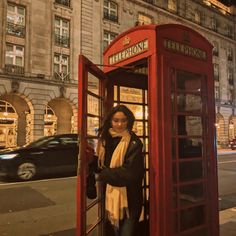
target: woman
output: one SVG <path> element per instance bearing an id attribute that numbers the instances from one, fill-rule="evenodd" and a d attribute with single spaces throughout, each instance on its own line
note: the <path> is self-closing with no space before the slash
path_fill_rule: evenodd
<path id="1" fill-rule="evenodd" d="M 105 197 L 105 207 L 108 219 L 113 227 L 116 236 L 133 236 L 137 227 L 141 213 L 142 205 L 142 180 L 144 172 L 144 162 L 142 152 L 142 142 L 132 131 L 135 118 L 132 112 L 125 105 L 119 105 L 112 108 L 110 112 L 107 116 L 102 127 L 99 130 L 99 139 L 97 149 L 98 161 L 98 165 L 101 170 L 98 176 L 98 179 L 106 184 Z"/>

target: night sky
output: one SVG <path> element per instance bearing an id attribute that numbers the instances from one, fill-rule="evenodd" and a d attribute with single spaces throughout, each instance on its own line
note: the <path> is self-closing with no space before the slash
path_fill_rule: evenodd
<path id="1" fill-rule="evenodd" d="M 224 4 L 224 5 L 229 6 L 233 5 L 236 6 L 236 0 L 220 0 L 218 1 Z"/>

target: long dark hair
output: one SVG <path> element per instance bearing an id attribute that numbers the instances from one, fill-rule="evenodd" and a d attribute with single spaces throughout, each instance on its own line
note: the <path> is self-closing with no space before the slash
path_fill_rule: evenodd
<path id="1" fill-rule="evenodd" d="M 118 105 L 114 107 L 110 110 L 110 111 L 106 116 L 103 122 L 103 125 L 99 128 L 98 135 L 101 141 L 105 141 L 109 136 L 109 129 L 112 127 L 111 122 L 113 117 L 115 113 L 119 112 L 123 112 L 125 116 L 126 116 L 128 121 L 127 126 L 128 131 L 130 131 L 132 130 L 135 119 L 134 115 L 131 110 L 124 105 Z"/>

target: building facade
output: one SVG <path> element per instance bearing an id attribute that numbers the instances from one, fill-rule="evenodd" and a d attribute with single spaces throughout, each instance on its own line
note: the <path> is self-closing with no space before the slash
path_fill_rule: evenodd
<path id="1" fill-rule="evenodd" d="M 80 18 L 80 1 L 73 1 L 73 10 L 70 1 L 38 1 L 24 0 L 8 1 L 4 0 L 0 2 L 0 16 L 1 20 L 0 35 L 0 135 L 0 146 L 4 147 L 21 146 L 43 136 L 58 133 L 69 133 L 77 131 L 77 60 L 80 49 L 80 30 L 79 26 Z"/>
<path id="2" fill-rule="evenodd" d="M 19 146 L 43 136 L 58 133 L 77 132 L 77 108 L 78 56 L 81 53 L 97 64 L 103 64 L 103 51 L 118 34 L 134 26 L 144 24 L 157 24 L 176 23 L 185 25 L 196 30 L 211 42 L 214 47 L 213 54 L 216 107 L 216 119 L 217 139 L 219 147 L 227 146 L 228 140 L 236 136 L 236 115 L 235 111 L 236 101 L 234 82 L 236 66 L 235 61 L 236 48 L 235 33 L 235 7 L 225 5 L 215 0 L 111 0 L 51 0 L 47 1 L 41 0 L 36 1 L 24 0 L 2 0 L 0 4 L 0 15 L 2 27 L 0 29 L 0 124 L 0 146 Z"/>

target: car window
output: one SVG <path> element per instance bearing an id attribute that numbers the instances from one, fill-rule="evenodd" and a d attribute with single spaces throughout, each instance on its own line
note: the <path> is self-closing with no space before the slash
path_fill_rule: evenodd
<path id="1" fill-rule="evenodd" d="M 45 137 L 41 138 L 25 146 L 28 147 L 37 147 L 46 146 L 48 142 L 52 141 L 56 138 L 52 137 Z"/>
<path id="2" fill-rule="evenodd" d="M 62 145 L 71 145 L 69 146 L 73 145 L 77 145 L 78 141 L 76 137 L 60 137 L 60 141 Z"/>
<path id="3" fill-rule="evenodd" d="M 54 147 L 59 146 L 60 143 L 59 140 L 54 139 L 49 141 L 48 141 L 45 146 L 50 147 Z"/>

